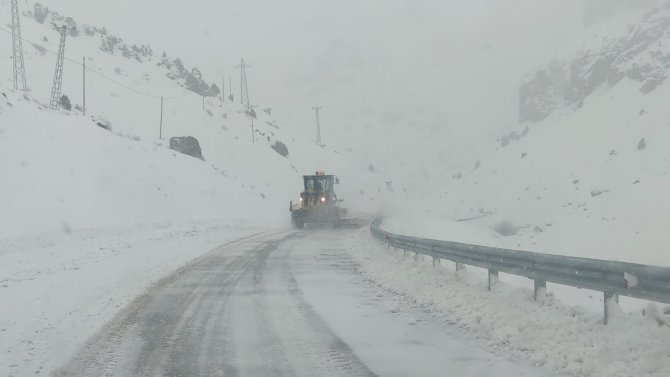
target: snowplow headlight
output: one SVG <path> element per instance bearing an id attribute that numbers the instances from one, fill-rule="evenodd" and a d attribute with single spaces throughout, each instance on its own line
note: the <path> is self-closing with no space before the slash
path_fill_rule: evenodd
<path id="1" fill-rule="evenodd" d="M 326 200 L 325 196 L 324 198 L 323 196 L 321 199 L 322 202 L 325 202 Z"/>
<path id="2" fill-rule="evenodd" d="M 302 203 L 303 199 L 301 196 L 299 199 Z"/>

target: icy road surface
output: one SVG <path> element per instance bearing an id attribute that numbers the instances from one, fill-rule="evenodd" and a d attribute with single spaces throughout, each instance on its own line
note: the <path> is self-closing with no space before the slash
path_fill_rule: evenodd
<path id="1" fill-rule="evenodd" d="M 126 307 L 68 363 L 56 372 L 57 376 L 406 376 L 546 376 L 543 370 L 505 360 L 478 348 L 439 320 L 415 308 L 402 304 L 367 281 L 358 272 L 355 264 L 341 246 L 348 230 L 310 230 L 302 232 L 278 232 L 242 239 L 210 252 L 163 279 Z"/>

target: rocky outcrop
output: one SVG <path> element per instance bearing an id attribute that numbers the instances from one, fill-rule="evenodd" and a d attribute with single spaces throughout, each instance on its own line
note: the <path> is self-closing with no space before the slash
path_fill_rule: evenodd
<path id="1" fill-rule="evenodd" d="M 170 140 L 170 149 L 174 150 L 180 153 L 194 157 L 200 159 L 204 161 L 201 148 L 197 139 L 188 135 L 183 137 L 172 137 Z"/>
<path id="2" fill-rule="evenodd" d="M 667 79 L 670 74 L 670 10 L 668 6 L 661 8 L 656 8 L 646 14 L 639 24 L 631 29 L 626 35 L 615 39 L 604 38 L 601 48 L 582 51 L 573 60 L 564 62 L 554 61 L 524 80 L 519 88 L 519 122 L 539 122 L 561 107 L 577 108 L 581 106 L 584 100 L 601 87 L 613 86 L 626 77 L 640 83 L 639 90 L 645 94 L 653 91 Z"/>

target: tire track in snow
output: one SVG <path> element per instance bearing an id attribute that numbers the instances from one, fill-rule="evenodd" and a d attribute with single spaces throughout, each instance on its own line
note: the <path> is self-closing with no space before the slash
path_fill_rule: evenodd
<path id="1" fill-rule="evenodd" d="M 107 376 L 240 376 L 296 377 L 309 376 L 375 376 L 343 341 L 336 336 L 305 300 L 292 274 L 289 261 L 291 249 L 285 242 L 297 234 L 285 232 L 251 237 L 225 245 L 196 260 L 160 281 L 144 294 L 133 301 L 109 323 L 66 365 L 52 375 L 61 377 L 86 375 Z"/>

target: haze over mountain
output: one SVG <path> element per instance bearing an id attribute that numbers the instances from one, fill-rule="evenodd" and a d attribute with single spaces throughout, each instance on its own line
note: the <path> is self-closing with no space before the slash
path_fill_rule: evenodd
<path id="1" fill-rule="evenodd" d="M 469 268 L 454 274 L 452 262 L 437 266 L 418 256 L 408 258 L 371 236 L 368 229 L 307 227 L 305 231 L 292 230 L 289 204 L 302 190 L 302 176 L 322 169 L 341 178 L 335 190 L 353 220 L 384 216 L 383 230 L 404 234 L 512 249 L 669 266 L 670 109 L 670 0 L 339 0 L 232 1 L 20 0 L 28 92 L 13 89 L 9 1 L 0 2 L 0 85 L 0 298 L 0 375 L 34 375 L 52 373 L 81 351 L 83 369 L 121 365 L 127 356 L 139 356 L 140 367 L 161 367 L 186 351 L 194 358 L 180 364 L 189 375 L 194 368 L 220 367 L 222 349 L 243 361 L 227 363 L 225 373 L 275 360 L 258 370 L 307 376 L 332 362 L 350 376 L 355 359 L 338 357 L 353 335 L 362 349 L 377 352 L 376 365 L 389 372 L 444 363 L 482 374 L 464 342 L 492 351 L 479 360 L 500 375 L 523 375 L 498 369 L 498 361 L 510 356 L 557 373 L 578 376 L 666 376 L 670 359 L 665 336 L 670 310 L 641 300 L 606 306 L 613 316 L 611 326 L 601 326 L 604 294 L 550 284 L 546 301 L 534 302 L 528 279 L 503 275 L 493 294 L 485 289 L 488 271 Z M 49 103 L 59 38 L 55 24 L 69 26 L 60 110 Z M 157 341 L 156 360 L 137 353 L 139 342 L 121 348 L 119 328 Z M 240 101 L 240 71 L 235 68 L 243 57 L 251 66 L 246 73 L 255 117 Z M 186 283 L 157 301 L 157 315 L 139 314 L 150 291 Z M 320 104 L 323 145 L 315 145 L 314 106 Z M 83 111 L 82 62 L 86 63 L 86 115 Z M 85 353 L 102 351 L 100 365 L 87 359 Z M 467 330 L 465 340 L 454 342 L 453 330 Z M 430 346 L 437 337 L 449 342 L 448 349 Z M 112 341 L 111 349 L 91 347 L 97 341 Z M 147 318 L 147 328 L 136 327 L 136 318 Z"/>
<path id="2" fill-rule="evenodd" d="M 300 132 L 314 135 L 312 105 L 323 105 L 323 135 L 325 142 L 343 148 L 357 138 L 367 143 L 395 144 L 398 136 L 406 141 L 406 130 L 418 130 L 417 142 L 425 142 L 426 133 L 442 132 L 444 136 L 466 138 L 466 145 L 479 143 L 480 136 L 497 136 L 517 120 L 516 94 L 520 77 L 568 47 L 581 32 L 581 2 L 576 0 L 542 4 L 529 0 L 517 1 L 512 5 L 483 0 L 467 1 L 343 1 L 293 1 L 275 2 L 253 1 L 194 1 L 187 8 L 180 3 L 150 0 L 143 2 L 140 11 L 136 2 L 123 0 L 118 2 L 42 1 L 46 5 L 91 24 L 104 25 L 126 39 L 141 39 L 158 51 L 167 50 L 197 64 L 207 77 L 233 76 L 234 93 L 239 93 L 239 71 L 233 68 L 242 56 L 253 66 L 248 75 L 252 102 L 272 105 L 277 117 Z"/>
<path id="3" fill-rule="evenodd" d="M 541 171 L 530 175 L 514 160 L 499 157 L 509 143 L 519 149 L 571 148 L 575 154 L 592 153 L 594 144 L 573 142 L 589 139 L 580 133 L 537 140 L 537 132 L 559 132 L 588 119 L 593 129 L 580 128 L 588 135 L 620 131 L 630 123 L 590 105 L 605 98 L 618 98 L 610 106 L 631 106 L 634 113 L 653 113 L 644 105 L 661 99 L 665 90 L 666 60 L 654 44 L 666 42 L 665 1 L 568 1 L 545 3 L 521 0 L 509 4 L 480 0 L 465 3 L 458 1 L 344 1 L 336 3 L 293 1 L 279 3 L 198 1 L 185 8 L 182 4 L 149 0 L 140 7 L 130 1 L 92 3 L 83 1 L 47 1 L 40 3 L 83 24 L 103 28 L 131 44 L 150 45 L 157 65 L 163 51 L 197 68 L 208 83 L 218 84 L 225 75 L 224 90 L 229 93 L 228 80 L 232 75 L 233 95 L 239 96 L 239 71 L 234 68 L 242 56 L 252 67 L 248 72 L 251 102 L 269 108 L 285 130 L 308 145 L 314 137 L 312 105 L 321 104 L 322 134 L 328 150 L 300 160 L 311 168 L 292 168 L 296 176 L 318 167 L 342 175 L 349 184 L 351 206 L 377 211 L 384 208 L 429 212 L 445 219 L 474 216 L 483 211 L 501 214 L 493 223 L 477 225 L 490 230 L 497 222 L 508 221 L 529 229 L 548 222 L 530 213 L 553 213 L 566 203 L 561 190 L 537 174 L 572 176 L 580 161 L 555 154 L 546 158 L 562 160 L 563 164 L 542 165 Z M 522 193 L 537 181 L 543 190 L 554 190 L 551 204 L 537 203 L 537 196 Z M 43 76 L 30 78 L 48 92 L 50 68 L 45 68 Z M 502 181 L 518 182 L 519 188 L 498 197 Z M 606 163 L 613 167 L 636 166 L 632 156 Z M 489 173 L 510 170 L 503 176 L 475 179 L 469 176 L 483 173 L 482 165 Z M 119 112 L 100 101 L 99 114 L 113 118 Z M 184 125 L 190 121 L 191 106 L 187 112 L 170 110 Z M 635 145 L 646 135 L 640 131 L 619 143 Z M 79 88 L 78 78 L 67 71 L 66 87 Z M 595 184 L 589 191 L 614 190 L 610 184 Z M 585 175 L 594 176 L 605 170 L 597 163 Z M 515 203 L 519 197 L 523 203 L 501 212 L 502 203 Z M 346 153 L 346 162 L 321 156 Z M 535 244 L 507 240 L 512 245 L 531 248 Z M 288 186 L 275 200 L 293 196 Z M 139 106 L 138 112 L 155 105 L 155 100 Z M 655 116 L 662 120 L 667 114 L 659 107 Z M 531 154 L 523 159 L 539 165 Z M 133 122 L 132 118 L 121 122 L 124 128 Z M 176 93 L 164 86 L 159 92 Z M 600 213 L 591 213 L 592 218 L 603 218 Z M 617 218 L 627 217 L 623 209 Z M 28 1 L 27 12 L 35 5 Z M 95 49 L 95 37 L 89 44 Z"/>

